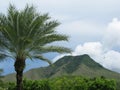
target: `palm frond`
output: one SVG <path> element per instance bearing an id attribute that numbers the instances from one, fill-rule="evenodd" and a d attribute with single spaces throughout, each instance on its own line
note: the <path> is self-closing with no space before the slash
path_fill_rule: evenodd
<path id="1" fill-rule="evenodd" d="M 51 66 L 52 62 L 50 60 L 41 55 L 37 54 L 32 57 L 35 58 L 36 58 L 49 63 Z"/>
<path id="2" fill-rule="evenodd" d="M 42 32 L 41 27 L 43 27 L 46 20 L 49 18 L 47 14 L 45 14 L 41 16 L 36 16 L 32 19 L 34 20 L 31 20 L 30 24 L 28 25 L 29 31 L 29 33 L 27 33 L 28 38 L 29 37 L 33 37 L 38 36 L 38 34 Z M 40 29 L 40 30 L 39 31 L 39 29 Z M 36 36 L 36 34 L 37 34 L 37 35 Z"/>
<path id="3" fill-rule="evenodd" d="M 55 28 L 60 24 L 58 21 L 50 21 L 48 22 L 47 22 L 43 25 L 45 26 L 41 28 L 42 33 L 41 31 L 40 33 L 42 35 L 50 34 L 55 32 Z"/>
<path id="4" fill-rule="evenodd" d="M 35 50 L 35 52 L 40 53 L 46 53 L 51 52 L 64 53 L 71 53 L 71 51 L 73 51 L 68 48 L 60 46 L 44 46 L 42 47 L 35 47 L 37 48 L 33 50 Z"/>
<path id="5" fill-rule="evenodd" d="M 68 36 L 60 34 L 52 34 L 50 35 L 45 35 L 39 38 L 38 37 L 38 41 L 37 38 L 35 43 L 34 41 L 34 45 L 38 44 L 42 46 L 43 45 L 49 44 L 57 41 L 68 41 Z"/>

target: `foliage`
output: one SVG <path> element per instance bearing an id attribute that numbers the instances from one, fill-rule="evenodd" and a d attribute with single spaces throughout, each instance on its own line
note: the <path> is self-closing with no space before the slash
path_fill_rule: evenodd
<path id="1" fill-rule="evenodd" d="M 4 81 L 0 80 L 0 90 L 6 90 L 8 86 L 8 84 L 3 82 Z"/>
<path id="2" fill-rule="evenodd" d="M 60 78 L 54 79 L 52 85 L 52 87 L 53 85 L 52 90 L 116 90 L 116 84 L 114 80 L 111 80 L 103 78 L 96 78 L 92 79 L 79 77 L 68 77 L 70 78 L 66 77 L 62 77 Z"/>
<path id="3" fill-rule="evenodd" d="M 96 78 L 92 79 L 89 83 L 89 90 L 116 90 L 116 82 L 115 84 L 114 80 L 111 80 L 103 78 Z"/>
<path id="4" fill-rule="evenodd" d="M 16 86 L 15 88 L 15 83 L 11 82 L 6 83 L 8 84 L 8 88 L 7 86 L 8 90 L 15 90 Z"/>
<path id="5" fill-rule="evenodd" d="M 117 90 L 119 90 L 120 88 L 120 80 L 117 80 L 116 84 L 117 86 Z"/>
<path id="6" fill-rule="evenodd" d="M 29 90 L 50 90 L 50 88 L 48 80 L 38 80 L 40 81 L 34 80 L 36 81 L 29 80 L 25 80 L 23 81 L 24 85 L 24 89 Z M 30 86 L 30 87 L 29 88 L 29 86 Z"/>
<path id="7" fill-rule="evenodd" d="M 99 77 L 95 78 L 87 78 L 76 76 L 64 76 L 62 77 L 54 78 L 50 79 L 36 80 L 29 80 L 25 79 L 23 80 L 23 84 L 24 86 L 23 85 L 24 90 L 116 90 L 116 84 L 114 80 L 107 79 Z M 1 87 L 2 89 L 3 90 L 15 90 L 15 84 L 14 82 L 12 83 L 6 83 Z M 2 87 L 5 86 L 6 85 L 6 87 Z"/>
<path id="8" fill-rule="evenodd" d="M 87 90 L 87 84 L 84 79 L 85 78 L 77 77 L 59 77 L 61 78 L 57 78 L 53 80 L 51 86 L 52 86 L 52 90 Z"/>

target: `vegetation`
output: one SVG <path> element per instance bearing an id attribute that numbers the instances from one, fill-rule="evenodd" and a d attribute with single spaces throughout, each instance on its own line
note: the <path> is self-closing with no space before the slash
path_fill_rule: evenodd
<path id="1" fill-rule="evenodd" d="M 52 52 L 65 53 L 69 53 L 72 51 L 69 49 L 64 47 L 52 45 L 50 44 L 56 41 L 68 41 L 68 36 L 59 34 L 55 31 L 55 28 L 60 24 L 55 20 L 51 20 L 48 14 L 43 14 L 37 13 L 34 7 L 33 6 L 29 6 L 27 5 L 24 10 L 17 10 L 14 5 L 10 5 L 8 9 L 8 11 L 6 15 L 1 13 L 0 16 L 0 60 L 4 60 L 4 58 L 9 57 L 14 59 L 15 61 L 14 65 L 16 73 L 16 81 L 17 87 L 16 85 L 17 90 L 22 90 L 23 85 L 22 84 L 23 71 L 25 67 L 26 63 L 25 64 L 26 58 L 29 58 L 33 60 L 38 59 L 48 62 L 50 64 L 51 64 L 50 60 L 49 60 L 42 55 L 45 53 Z"/>
<path id="2" fill-rule="evenodd" d="M 103 78 L 105 77 L 91 78 L 87 78 L 75 76 L 64 76 L 62 77 L 54 78 L 50 79 L 36 80 L 28 80 L 24 79 L 23 82 L 23 86 L 24 84 L 23 89 L 26 90 L 116 90 L 116 82 L 113 80 Z M 3 90 L 15 90 L 15 83 L 13 82 L 11 83 L 3 83 L 5 84 L 1 87 L 2 89 Z M 3 86 L 7 85 L 6 86 L 6 87 Z"/>

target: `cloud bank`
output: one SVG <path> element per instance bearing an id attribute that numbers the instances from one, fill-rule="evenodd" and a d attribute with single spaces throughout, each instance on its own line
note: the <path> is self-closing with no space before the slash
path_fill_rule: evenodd
<path id="1" fill-rule="evenodd" d="M 106 47 L 111 48 L 118 46 L 120 46 L 120 22 L 117 18 L 113 18 L 112 22 L 109 23 L 107 27 L 107 29 L 104 35 L 103 42 Z"/>

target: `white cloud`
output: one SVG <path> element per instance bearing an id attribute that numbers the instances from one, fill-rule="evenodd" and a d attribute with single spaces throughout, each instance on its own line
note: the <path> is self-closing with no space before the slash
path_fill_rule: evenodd
<path id="1" fill-rule="evenodd" d="M 112 69 L 110 70 L 114 70 L 120 72 L 120 52 L 114 51 L 115 50 L 111 50 L 109 51 L 106 53 L 105 53 L 104 57 L 104 61 L 103 65 L 106 67 Z"/>
<path id="2" fill-rule="evenodd" d="M 103 45 L 99 42 L 86 42 L 88 43 L 84 43 L 83 45 L 78 45 L 75 49 L 75 51 L 71 54 L 75 56 L 78 55 L 80 55 L 87 54 L 97 62 L 101 64 L 105 63 L 102 61 L 104 56 L 104 51 L 105 53 Z"/>
<path id="3" fill-rule="evenodd" d="M 113 18 L 112 22 L 109 23 L 107 27 L 107 29 L 104 35 L 103 41 L 105 46 L 110 48 L 118 46 L 120 46 L 120 22 L 117 18 Z"/>
<path id="4" fill-rule="evenodd" d="M 100 42 L 91 42 L 87 43 L 84 43 L 83 47 L 82 45 L 79 45 L 75 48 L 75 52 L 74 50 L 73 55 L 86 54 L 90 54 L 92 56 L 96 56 L 102 53 L 102 49 L 101 51 L 102 46 Z"/>

